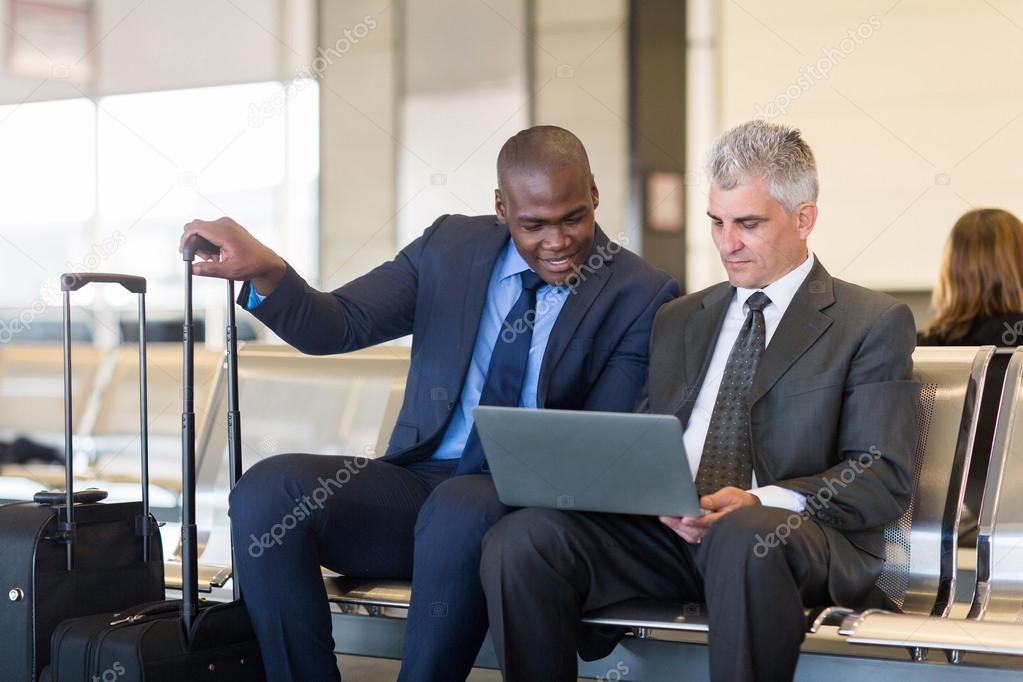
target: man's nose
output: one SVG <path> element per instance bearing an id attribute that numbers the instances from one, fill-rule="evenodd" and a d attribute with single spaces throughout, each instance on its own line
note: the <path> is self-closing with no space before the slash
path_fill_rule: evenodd
<path id="1" fill-rule="evenodd" d="M 543 248 L 548 251 L 559 252 L 567 248 L 570 243 L 570 239 L 563 229 L 559 226 L 554 226 L 548 230 L 543 242 Z"/>
<path id="2" fill-rule="evenodd" d="M 722 253 L 728 254 L 737 252 L 743 248 L 744 244 L 736 228 L 727 226 L 722 229 L 722 236 L 719 248 Z"/>

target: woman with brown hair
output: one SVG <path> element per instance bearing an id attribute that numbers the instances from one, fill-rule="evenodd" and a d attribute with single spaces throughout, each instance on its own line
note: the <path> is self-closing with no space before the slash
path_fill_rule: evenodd
<path id="1" fill-rule="evenodd" d="M 1000 209 L 976 209 L 966 213 L 957 220 L 946 244 L 939 279 L 932 302 L 936 315 L 918 341 L 918 345 L 978 345 L 1015 346 L 1023 343 L 1023 223 L 1011 213 Z"/>
<path id="2" fill-rule="evenodd" d="M 936 315 L 918 341 L 918 345 L 957 346 L 992 345 L 1005 347 L 1023 344 L 1023 223 L 1011 213 L 1000 209 L 975 209 L 964 214 L 956 222 L 946 244 L 938 283 L 932 301 Z M 976 544 L 977 526 L 976 510 L 980 510 L 998 410 L 997 399 L 981 403 L 958 537 L 961 547 Z M 1000 395 L 1009 355 L 995 355 L 988 368 L 985 393 L 994 396 Z"/>

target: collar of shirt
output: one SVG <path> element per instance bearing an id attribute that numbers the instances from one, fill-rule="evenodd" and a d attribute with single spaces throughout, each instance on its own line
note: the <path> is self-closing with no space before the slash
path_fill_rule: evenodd
<path id="1" fill-rule="evenodd" d="M 531 269 L 517 249 L 513 240 L 509 238 L 505 248 L 501 256 L 501 262 L 499 266 L 498 277 L 499 281 L 515 276 L 524 271 Z"/>
<path id="2" fill-rule="evenodd" d="M 807 277 L 815 262 L 815 257 L 812 251 L 808 251 L 808 255 L 802 264 L 763 289 L 736 288 L 736 296 L 741 310 L 746 313 L 746 302 L 752 294 L 758 291 L 763 291 L 771 301 L 771 305 L 776 306 L 781 315 L 784 314 L 799 288 Z"/>

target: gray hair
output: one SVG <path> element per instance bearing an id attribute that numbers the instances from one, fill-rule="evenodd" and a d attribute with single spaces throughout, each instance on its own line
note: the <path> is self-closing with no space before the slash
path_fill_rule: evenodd
<path id="1" fill-rule="evenodd" d="M 751 177 L 759 177 L 766 181 L 769 195 L 790 214 L 800 203 L 816 201 L 819 189 L 815 159 L 809 146 L 802 138 L 799 130 L 785 125 L 758 120 L 753 120 L 731 128 L 716 140 L 709 155 L 707 170 L 710 181 L 727 191 Z"/>

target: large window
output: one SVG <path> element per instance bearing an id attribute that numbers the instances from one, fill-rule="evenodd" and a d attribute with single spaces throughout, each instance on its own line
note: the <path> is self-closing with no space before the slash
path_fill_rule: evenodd
<path id="1" fill-rule="evenodd" d="M 0 304 L 9 319 L 20 312 L 22 320 L 57 314 L 55 286 L 59 273 L 72 270 L 114 271 L 145 275 L 149 281 L 148 305 L 155 314 L 179 312 L 182 272 L 177 246 L 183 224 L 194 218 L 211 219 L 226 215 L 235 219 L 261 240 L 285 253 L 297 268 L 315 278 L 318 157 L 318 87 L 314 80 L 295 80 L 286 85 L 274 82 L 144 93 L 0 107 L 0 182 L 4 188 L 3 210 L 0 214 L 0 248 L 4 273 Z M 133 296 L 115 288 L 84 290 L 75 301 L 100 310 L 133 307 Z M 204 280 L 197 284 L 197 305 L 223 306 L 221 285 Z"/>

